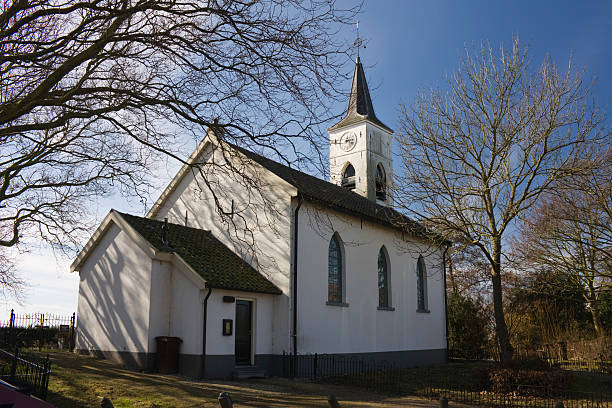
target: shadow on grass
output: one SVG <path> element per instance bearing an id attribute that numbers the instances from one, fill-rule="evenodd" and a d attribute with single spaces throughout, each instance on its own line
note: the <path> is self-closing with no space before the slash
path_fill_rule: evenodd
<path id="1" fill-rule="evenodd" d="M 383 396 L 348 388 L 282 379 L 251 380 L 241 381 L 194 381 L 179 376 L 137 372 L 119 366 L 110 361 L 63 352 L 51 352 L 50 356 L 52 363 L 52 372 L 48 401 L 59 408 L 70 407 L 97 407 L 104 396 L 108 397 L 114 402 L 116 407 L 192 407 L 218 407 L 217 397 L 221 391 L 227 391 L 239 407 L 327 407 L 327 397 L 331 392 L 346 401 L 380 401 Z M 361 406 L 373 406 L 367 403 Z"/>

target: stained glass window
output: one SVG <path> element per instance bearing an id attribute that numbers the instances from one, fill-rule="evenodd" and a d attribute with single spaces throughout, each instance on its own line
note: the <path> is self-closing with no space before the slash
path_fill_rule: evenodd
<path id="1" fill-rule="evenodd" d="M 335 234 L 331 240 L 329 245 L 328 260 L 328 302 L 342 303 L 343 299 L 342 292 L 342 256 L 340 243 Z"/>
<path id="2" fill-rule="evenodd" d="M 426 310 L 427 305 L 426 302 L 426 273 L 424 259 L 420 255 L 417 264 L 417 290 L 418 310 L 422 311 Z"/>
<path id="3" fill-rule="evenodd" d="M 387 261 L 385 252 L 384 247 L 379 250 L 378 256 L 378 280 L 379 302 L 379 307 L 389 307 L 389 291 L 388 272 Z"/>

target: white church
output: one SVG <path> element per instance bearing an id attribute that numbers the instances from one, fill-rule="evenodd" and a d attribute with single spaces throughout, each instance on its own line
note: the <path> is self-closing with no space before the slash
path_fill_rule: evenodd
<path id="1" fill-rule="evenodd" d="M 114 359 L 134 368 L 149 370 L 155 366 L 156 336 L 180 337 L 179 372 L 190 377 L 227 377 L 243 367 L 257 368 L 269 375 L 278 375 L 283 353 L 320 353 L 389 361 L 408 366 L 442 363 L 446 360 L 446 330 L 444 246 L 430 239 L 424 228 L 394 210 L 390 186 L 392 178 L 392 130 L 376 118 L 361 62 L 357 58 L 346 116 L 330 129 L 330 182 L 319 179 L 224 141 L 211 129 L 188 160 L 194 166 L 184 165 L 144 218 L 111 210 L 70 267 L 80 275 L 76 347 L 77 351 Z M 206 188 L 203 176 L 216 187 Z"/>

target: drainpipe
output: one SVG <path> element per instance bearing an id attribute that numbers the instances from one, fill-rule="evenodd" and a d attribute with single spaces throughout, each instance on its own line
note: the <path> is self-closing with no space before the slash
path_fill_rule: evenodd
<path id="1" fill-rule="evenodd" d="M 451 246 L 448 242 L 445 249 L 443 253 L 443 263 L 444 285 L 444 299 L 445 321 L 445 328 L 446 350 L 446 362 L 450 361 L 448 357 L 449 350 L 448 327 L 448 317 L 447 294 L 446 270 L 446 255 Z"/>
<path id="2" fill-rule="evenodd" d="M 212 291 L 212 287 L 208 287 L 208 292 L 204 299 L 203 306 L 203 334 L 202 357 L 202 377 L 206 376 L 205 375 L 205 371 L 206 363 L 205 365 L 206 355 L 206 351 L 207 329 L 207 303 Z"/>
<path id="3" fill-rule="evenodd" d="M 298 278 L 297 280 L 298 268 L 298 214 L 301 206 L 303 202 L 303 198 L 298 193 L 298 200 L 299 200 L 294 212 L 294 229 L 293 272 L 293 311 L 292 328 L 293 350 L 293 354 L 297 356 L 297 321 L 298 317 L 297 310 L 297 297 L 298 293 L 297 288 Z"/>

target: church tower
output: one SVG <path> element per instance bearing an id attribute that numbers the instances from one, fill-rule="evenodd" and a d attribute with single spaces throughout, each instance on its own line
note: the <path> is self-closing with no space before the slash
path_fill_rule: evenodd
<path id="1" fill-rule="evenodd" d="M 391 144 L 393 131 L 379 120 L 375 114 L 362 64 L 357 56 L 347 111 L 343 119 L 328 129 L 330 137 L 330 182 L 347 188 L 377 203 L 388 206 L 392 205 L 388 187 L 392 180 L 392 163 Z"/>

